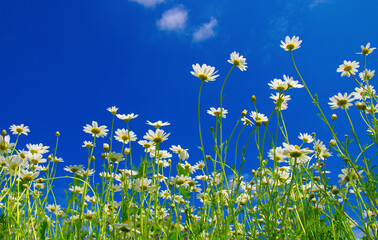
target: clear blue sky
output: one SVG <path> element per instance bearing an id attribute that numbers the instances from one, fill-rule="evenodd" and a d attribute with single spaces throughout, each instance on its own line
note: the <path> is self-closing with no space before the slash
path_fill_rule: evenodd
<path id="1" fill-rule="evenodd" d="M 41 143 L 54 147 L 56 130 L 61 132 L 58 155 L 66 161 L 60 167 L 71 164 L 86 164 L 86 150 L 81 147 L 83 140 L 93 140 L 83 130 L 84 125 L 94 120 L 110 128 L 111 115 L 105 108 L 117 105 L 121 114 L 135 113 L 140 116 L 129 124 L 140 140 L 149 128 L 144 122 L 161 120 L 170 122 L 171 126 L 165 128 L 171 135 L 164 149 L 177 144 L 189 149 L 190 161 L 194 163 L 201 159 L 197 127 L 197 98 L 200 81 L 190 74 L 192 64 L 203 63 L 216 67 L 220 75 L 216 82 L 206 83 L 203 90 L 202 107 L 204 136 L 210 137 L 208 129 L 215 124 L 215 119 L 204 112 L 211 107 L 219 107 L 219 93 L 222 81 L 231 66 L 227 61 L 232 50 L 239 52 L 247 59 L 248 69 L 245 73 L 235 69 L 226 85 L 224 107 L 230 112 L 225 121 L 228 135 L 243 109 L 253 110 L 250 97 L 256 94 L 259 111 L 268 114 L 273 107 L 268 82 L 285 74 L 298 78 L 290 61 L 290 55 L 278 46 L 285 36 L 297 35 L 302 41 L 302 47 L 294 52 L 298 66 L 312 91 L 318 94 L 326 116 L 336 113 L 340 116 L 340 122 L 345 121 L 342 111 L 331 111 L 328 106 L 328 98 L 339 92 L 352 92 L 356 86 L 351 78 L 341 77 L 335 70 L 345 60 L 363 61 L 362 56 L 354 54 L 360 50 L 360 45 L 371 42 L 373 47 L 378 47 L 377 11 L 378 1 L 331 0 L 257 1 L 248 0 L 232 1 L 228 0 L 212 1 L 135 0 L 27 1 L 14 1 L 0 2 L 0 74 L 2 107 L 0 127 L 8 130 L 10 125 L 23 123 L 30 127 L 31 132 L 28 137 L 22 137 L 19 146 L 24 147 L 26 143 Z M 294 142 L 299 132 L 316 132 L 327 144 L 331 137 L 325 126 L 316 116 L 317 112 L 304 89 L 292 91 L 288 109 L 284 113 L 290 137 Z M 255 147 L 251 146 L 247 160 L 247 169 L 257 168 Z M 378 55 L 375 51 L 369 56 L 368 68 L 373 68 L 378 59 Z M 328 162 L 335 168 L 334 180 L 340 172 L 341 163 Z M 119 120 L 114 129 L 125 127 L 124 122 Z M 337 130 L 343 135 L 346 131 L 342 124 Z M 364 134 L 366 129 L 357 129 Z"/>

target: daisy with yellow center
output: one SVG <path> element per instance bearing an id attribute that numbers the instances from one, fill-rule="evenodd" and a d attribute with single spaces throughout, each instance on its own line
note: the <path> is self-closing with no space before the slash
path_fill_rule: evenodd
<path id="1" fill-rule="evenodd" d="M 280 47 L 284 49 L 286 51 L 291 51 L 300 48 L 300 43 L 301 45 L 302 40 L 299 40 L 299 37 L 294 36 L 291 38 L 288 36 L 286 36 L 285 41 L 281 41 L 281 43 Z"/>
<path id="2" fill-rule="evenodd" d="M 107 128 L 105 125 L 99 126 L 98 127 L 98 123 L 96 121 L 92 121 L 92 125 L 87 124 L 84 128 L 83 131 L 87 133 L 92 134 L 93 137 L 103 137 L 107 136 L 108 129 Z"/>
<path id="3" fill-rule="evenodd" d="M 337 94 L 339 95 L 336 95 L 328 99 L 332 102 L 327 103 L 330 105 L 331 109 L 336 109 L 340 108 L 347 109 L 351 106 L 352 106 L 352 101 L 355 100 L 352 93 L 348 95 L 347 93 L 343 93 L 345 94 L 343 95 L 340 93 Z"/>
<path id="4" fill-rule="evenodd" d="M 153 126 L 157 129 L 161 128 L 163 126 L 167 126 L 171 124 L 168 122 L 163 122 L 159 120 L 160 121 L 154 122 L 147 121 L 147 124 Z"/>
<path id="5" fill-rule="evenodd" d="M 20 124 L 22 125 L 12 125 L 11 124 L 10 129 L 12 133 L 12 134 L 16 135 L 25 134 L 23 135 L 28 135 L 28 131 L 29 133 L 30 131 L 28 126 L 24 126 L 24 124 Z"/>
<path id="6" fill-rule="evenodd" d="M 120 142 L 124 143 L 128 143 L 130 141 L 136 141 L 137 138 L 135 133 L 132 131 L 129 132 L 128 130 L 124 129 L 116 129 L 118 130 L 114 133 L 116 134 L 115 139 Z"/>
<path id="7" fill-rule="evenodd" d="M 359 68 L 359 62 L 353 61 L 354 62 L 344 60 L 344 63 L 338 66 L 340 67 L 337 70 L 337 72 L 341 72 L 341 77 L 346 76 L 350 77 L 352 75 L 350 74 L 355 75 L 357 72 L 358 71 L 357 68 Z"/>
<path id="8" fill-rule="evenodd" d="M 294 158 L 296 159 L 298 163 L 303 163 L 308 162 L 311 158 L 308 154 L 313 152 L 313 150 L 306 149 L 301 149 L 299 146 L 295 145 L 291 145 L 284 143 L 283 142 L 284 149 L 283 154 L 289 157 Z"/>
<path id="9" fill-rule="evenodd" d="M 357 53 L 358 54 L 362 54 L 366 56 L 367 55 L 371 53 L 376 49 L 375 47 L 373 48 L 370 47 L 370 42 L 366 44 L 366 46 L 361 45 L 361 52 Z"/>
<path id="10" fill-rule="evenodd" d="M 168 139 L 168 137 L 170 134 L 171 133 L 166 133 L 162 130 L 160 129 L 156 129 L 156 131 L 149 130 L 143 138 L 147 140 L 149 140 L 155 143 L 156 144 L 160 143 Z"/>
<path id="11" fill-rule="evenodd" d="M 117 112 L 118 108 L 114 106 L 107 108 L 107 112 L 108 111 L 114 116 Z"/>
<path id="12" fill-rule="evenodd" d="M 215 81 L 215 79 L 220 75 L 213 75 L 217 73 L 217 71 L 215 71 L 215 67 L 207 66 L 209 65 L 204 64 L 201 66 L 197 63 L 196 65 L 192 65 L 194 71 L 191 71 L 191 74 L 197 77 L 202 81 L 206 81 L 204 82 L 211 81 Z"/>
<path id="13" fill-rule="evenodd" d="M 237 67 L 242 71 L 245 71 L 247 67 L 246 64 L 246 60 L 241 54 L 239 57 L 239 53 L 238 53 L 234 51 L 230 55 L 230 59 L 227 61 Z"/>

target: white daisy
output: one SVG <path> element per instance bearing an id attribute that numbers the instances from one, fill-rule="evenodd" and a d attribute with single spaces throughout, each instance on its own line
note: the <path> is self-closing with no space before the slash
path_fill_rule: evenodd
<path id="1" fill-rule="evenodd" d="M 118 108 L 114 106 L 107 108 L 107 112 L 108 111 L 114 116 L 117 112 Z"/>
<path id="2" fill-rule="evenodd" d="M 257 126 L 260 126 L 264 123 L 262 122 L 267 122 L 268 120 L 268 119 L 264 114 L 255 112 L 256 111 L 251 111 L 250 116 L 255 122 Z"/>
<path id="3" fill-rule="evenodd" d="M 39 144 L 27 144 L 26 147 L 28 148 L 29 152 L 33 153 L 33 154 L 37 153 L 42 154 L 49 152 L 49 146 L 43 146 L 43 144 L 41 143 Z"/>
<path id="4" fill-rule="evenodd" d="M 104 125 L 100 126 L 98 126 L 98 123 L 96 121 L 92 121 L 92 125 L 86 124 L 88 125 L 84 126 L 84 132 L 91 134 L 92 134 L 93 137 L 97 136 L 99 137 L 103 137 L 107 136 L 108 129 L 105 128 L 108 128 Z"/>
<path id="5" fill-rule="evenodd" d="M 171 124 L 168 122 L 163 122 L 159 120 L 160 121 L 154 122 L 147 121 L 147 124 L 153 126 L 157 129 L 158 129 L 163 126 L 167 126 Z"/>
<path id="6" fill-rule="evenodd" d="M 301 45 L 302 40 L 299 40 L 299 37 L 293 36 L 290 40 L 290 37 L 286 35 L 285 42 L 281 41 L 281 43 L 280 47 L 284 49 L 286 51 L 291 51 L 300 48 L 300 43 Z"/>
<path id="7" fill-rule="evenodd" d="M 364 100 L 371 97 L 370 96 L 370 95 L 374 95 L 376 91 L 375 91 L 374 87 L 370 85 L 371 86 L 357 87 L 355 88 L 355 92 L 353 92 L 355 99 L 360 100 Z"/>
<path id="8" fill-rule="evenodd" d="M 306 154 L 308 154 L 313 152 L 313 150 L 305 149 L 301 149 L 299 146 L 295 145 L 291 145 L 284 143 L 283 142 L 284 150 L 283 154 L 289 157 L 298 159 L 296 160 L 298 161 L 296 162 L 303 163 L 307 162 L 312 158 Z"/>
<path id="9" fill-rule="evenodd" d="M 239 57 L 239 53 L 238 53 L 234 51 L 230 55 L 230 60 L 229 58 L 228 62 L 238 67 L 241 71 L 245 71 L 247 67 L 246 64 L 248 63 L 244 62 L 247 60 L 241 55 Z"/>
<path id="10" fill-rule="evenodd" d="M 303 85 L 299 84 L 298 81 L 293 80 L 293 77 L 286 76 L 285 73 L 283 76 L 284 80 L 287 84 L 289 88 L 303 88 Z"/>
<path id="11" fill-rule="evenodd" d="M 170 134 L 171 133 L 166 133 L 162 130 L 160 129 L 156 129 L 156 131 L 149 130 L 143 138 L 147 140 L 149 140 L 155 143 L 156 144 L 160 143 L 168 139 L 168 137 Z"/>
<path id="12" fill-rule="evenodd" d="M 215 71 L 215 67 L 207 66 L 209 65 L 204 64 L 201 66 L 197 63 L 196 65 L 192 65 L 194 71 L 195 72 L 191 71 L 191 74 L 197 77 L 202 81 L 206 81 L 204 82 L 211 81 L 215 81 L 215 79 L 220 75 L 213 75 L 217 73 L 217 71 Z"/>
<path id="13" fill-rule="evenodd" d="M 354 94 L 352 93 L 348 95 L 347 93 L 343 93 L 345 94 L 343 95 L 340 93 L 337 94 L 339 95 L 336 95 L 328 99 L 332 102 L 327 103 L 330 105 L 331 109 L 335 109 L 339 108 L 348 109 L 353 104 L 351 103 L 354 99 L 353 96 Z"/>
<path id="14" fill-rule="evenodd" d="M 298 137 L 300 139 L 304 142 L 306 143 L 310 143 L 314 141 L 313 137 L 310 135 L 306 133 L 302 134 L 301 132 Z"/>
<path id="15" fill-rule="evenodd" d="M 28 126 L 24 126 L 24 124 L 20 124 L 22 125 L 12 125 L 11 124 L 10 129 L 12 133 L 12 134 L 17 135 L 21 134 L 28 135 L 28 131 L 29 133 L 30 131 Z"/>
<path id="16" fill-rule="evenodd" d="M 275 79 L 273 80 L 269 83 L 267 84 L 271 87 L 269 88 L 272 89 L 280 91 L 280 92 L 285 90 L 288 89 L 288 86 L 287 82 L 285 82 L 280 79 L 273 78 Z"/>
<path id="17" fill-rule="evenodd" d="M 225 109 L 223 107 L 221 111 L 221 108 L 214 109 L 216 108 L 212 107 L 209 109 L 211 110 L 207 110 L 207 113 L 213 116 L 217 116 L 218 117 L 222 115 L 223 118 L 226 118 L 226 114 L 228 114 L 228 111 Z"/>
<path id="18" fill-rule="evenodd" d="M 129 114 L 126 114 L 128 115 L 122 114 L 116 114 L 116 116 L 120 119 L 126 121 L 124 122 L 128 122 L 132 119 L 136 119 L 134 118 L 138 117 L 138 115 L 133 113 Z"/>
<path id="19" fill-rule="evenodd" d="M 354 62 L 344 60 L 344 63 L 340 65 L 338 69 L 337 68 L 337 72 L 341 72 L 341 77 L 346 76 L 350 77 L 352 75 L 350 74 L 355 75 L 357 72 L 358 71 L 357 68 L 359 68 L 359 62 L 353 61 Z"/>
<path id="20" fill-rule="evenodd" d="M 181 160 L 185 160 L 189 158 L 188 149 L 183 149 L 180 145 L 174 146 L 176 145 L 171 145 L 173 146 L 169 149 L 173 152 L 179 155 L 179 157 Z"/>
<path id="21" fill-rule="evenodd" d="M 277 109 L 286 110 L 288 107 L 287 101 L 291 100 L 290 95 L 282 95 L 278 93 L 274 94 L 276 95 L 271 94 L 271 99 L 275 100 L 275 104 Z"/>
<path id="22" fill-rule="evenodd" d="M 376 48 L 374 47 L 375 48 L 370 48 L 370 42 L 366 44 L 366 46 L 361 45 L 361 52 L 357 53 L 358 54 L 368 55 L 369 54 L 373 52 Z"/>
<path id="23" fill-rule="evenodd" d="M 364 81 L 369 80 L 374 76 L 375 72 L 375 70 L 367 70 L 363 72 L 360 72 L 359 75 L 360 79 Z"/>
<path id="24" fill-rule="evenodd" d="M 118 130 L 114 133 L 116 134 L 115 139 L 120 142 L 124 143 L 128 143 L 130 139 L 130 141 L 136 141 L 137 138 L 135 133 L 132 131 L 129 132 L 128 130 L 124 129 L 116 129 Z"/>

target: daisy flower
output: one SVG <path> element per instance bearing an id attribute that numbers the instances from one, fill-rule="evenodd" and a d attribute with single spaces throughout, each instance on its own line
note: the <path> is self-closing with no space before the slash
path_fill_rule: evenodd
<path id="1" fill-rule="evenodd" d="M 263 123 L 263 122 L 267 122 L 268 120 L 268 118 L 263 114 L 252 111 L 251 110 L 250 116 L 253 120 L 254 119 L 257 126 L 261 126 Z"/>
<path id="2" fill-rule="evenodd" d="M 287 157 L 288 156 L 284 155 L 284 149 L 281 147 L 277 147 L 274 149 L 270 149 L 268 153 L 268 156 L 271 160 L 279 162 L 288 162 L 285 160 Z"/>
<path id="3" fill-rule="evenodd" d="M 162 150 L 156 151 L 156 149 L 154 149 L 150 151 L 150 157 L 153 158 L 156 156 L 157 159 L 164 159 L 171 158 L 172 156 L 172 154 L 165 150 Z"/>
<path id="4" fill-rule="evenodd" d="M 172 145 L 173 146 L 169 149 L 173 152 L 179 155 L 179 157 L 181 160 L 185 160 L 189 158 L 188 149 L 183 149 L 179 144 L 178 146 Z"/>
<path id="5" fill-rule="evenodd" d="M 327 103 L 330 105 L 331 109 L 335 109 L 339 108 L 348 109 L 353 104 L 351 103 L 354 99 L 353 96 L 354 94 L 352 93 L 348 95 L 347 93 L 343 93 L 345 94 L 343 95 L 340 93 L 337 94 L 339 95 L 336 95 L 328 99 L 332 102 Z"/>
<path id="6" fill-rule="evenodd" d="M 226 117 L 225 113 L 226 115 L 228 112 L 226 109 L 222 108 L 222 111 L 220 108 L 216 109 L 213 107 L 211 107 L 210 110 L 207 110 L 207 113 L 213 116 L 217 116 L 218 117 L 222 115 L 223 118 L 227 118 Z"/>
<path id="7" fill-rule="evenodd" d="M 243 123 L 243 125 L 248 125 L 252 126 L 253 124 L 251 120 L 245 117 L 244 116 L 241 120 Z"/>
<path id="8" fill-rule="evenodd" d="M 114 106 L 107 108 L 107 112 L 108 111 L 114 116 L 117 112 L 118 108 Z"/>
<path id="9" fill-rule="evenodd" d="M 130 141 L 136 141 L 137 138 L 135 133 L 132 131 L 129 132 L 128 130 L 124 129 L 116 129 L 118 130 L 114 133 L 116 134 L 115 139 L 120 142 L 124 143 L 128 143 L 130 139 Z"/>
<path id="10" fill-rule="evenodd" d="M 28 135 L 28 131 L 29 133 L 30 131 L 28 126 L 24 126 L 24 124 L 20 124 L 22 125 L 12 125 L 11 124 L 10 129 L 12 133 L 12 134 L 16 135 L 23 134 Z"/>
<path id="11" fill-rule="evenodd" d="M 242 71 L 245 71 L 247 67 L 246 64 L 248 63 L 244 62 L 247 60 L 241 55 L 239 57 L 239 53 L 238 53 L 234 51 L 230 55 L 230 59 L 227 61 L 237 67 Z"/>
<path id="12" fill-rule="evenodd" d="M 300 139 L 304 142 L 306 143 L 310 143 L 314 141 L 313 137 L 310 135 L 306 133 L 302 134 L 301 132 L 298 137 Z"/>
<path id="13" fill-rule="evenodd" d="M 358 71 L 357 68 L 359 68 L 359 62 L 353 61 L 354 62 L 344 60 L 344 63 L 338 66 L 340 67 L 337 70 L 337 72 L 341 72 L 341 77 L 346 76 L 350 77 L 352 75 L 350 74 L 355 75 L 357 72 Z"/>
<path id="14" fill-rule="evenodd" d="M 213 75 L 217 73 L 217 71 L 215 71 L 215 67 L 207 66 L 209 65 L 204 64 L 201 66 L 197 63 L 196 65 L 192 65 L 194 71 L 195 72 L 191 71 L 191 74 L 203 81 L 207 82 L 208 81 L 215 81 L 215 77 L 216 78 L 220 75 Z"/>
<path id="15" fill-rule="evenodd" d="M 171 133 L 166 133 L 162 130 L 160 129 L 156 129 L 156 131 L 149 130 L 143 138 L 147 140 L 149 140 L 155 143 L 156 144 L 160 143 L 168 139 L 168 137 L 170 134 Z"/>
<path id="16" fill-rule="evenodd" d="M 373 52 L 376 48 L 374 47 L 375 48 L 370 48 L 370 42 L 366 44 L 366 46 L 361 45 L 361 52 L 357 53 L 358 54 L 368 55 L 369 54 Z"/>
<path id="17" fill-rule="evenodd" d="M 299 146 L 295 145 L 291 145 L 284 143 L 283 142 L 284 149 L 283 154 L 287 156 L 292 158 L 296 158 L 298 162 L 303 163 L 307 162 L 312 158 L 306 154 L 308 154 L 313 152 L 313 150 L 305 149 L 301 149 Z"/>
<path id="18" fill-rule="evenodd" d="M 281 95 L 278 93 L 274 94 L 276 95 L 271 94 L 271 99 L 275 100 L 275 104 L 277 109 L 286 110 L 288 108 L 287 101 L 291 100 L 290 95 Z"/>
<path id="19" fill-rule="evenodd" d="M 87 133 L 92 134 L 93 137 L 97 136 L 99 137 L 103 137 L 107 136 L 108 129 L 105 128 L 108 128 L 104 125 L 100 126 L 97 125 L 99 124 L 95 121 L 92 121 L 92 125 L 87 124 L 84 128 L 83 131 Z"/>
<path id="20" fill-rule="evenodd" d="M 291 39 L 288 35 L 287 37 L 286 35 L 285 42 L 281 41 L 281 43 L 280 47 L 284 49 L 286 51 L 291 51 L 300 48 L 300 43 L 301 45 L 302 40 L 299 40 L 299 37 L 293 36 Z"/>
<path id="21" fill-rule="evenodd" d="M 66 166 L 64 169 L 64 170 L 75 174 L 76 172 L 84 170 L 84 166 L 82 165 L 68 165 L 70 166 Z"/>
<path id="22" fill-rule="evenodd" d="M 298 81 L 293 80 L 293 77 L 286 76 L 285 73 L 283 76 L 284 80 L 287 84 L 289 88 L 303 88 L 303 85 L 302 84 L 298 84 Z"/>
<path id="23" fill-rule="evenodd" d="M 273 78 L 275 79 L 273 80 L 269 83 L 267 84 L 271 87 L 269 88 L 275 90 L 281 91 L 280 92 L 285 90 L 288 89 L 288 85 L 287 82 L 285 82 L 280 79 Z"/>
<path id="24" fill-rule="evenodd" d="M 363 72 L 361 72 L 359 73 L 359 77 L 364 81 L 369 80 L 374 76 L 375 72 L 375 70 L 367 70 Z"/>
<path id="25" fill-rule="evenodd" d="M 143 178 L 139 178 L 137 179 L 133 182 L 133 186 L 137 192 L 140 192 L 149 190 L 151 188 L 150 183 L 151 185 L 152 181 L 151 179 Z"/>
<path id="26" fill-rule="evenodd" d="M 122 114 L 116 114 L 116 115 L 119 119 L 123 120 L 127 123 L 128 122 L 132 119 L 136 119 L 134 118 L 138 117 L 138 115 L 133 113 L 129 114 L 126 114 L 128 115 Z"/>
<path id="27" fill-rule="evenodd" d="M 84 141 L 82 147 L 88 147 L 89 148 L 93 146 L 93 143 L 90 141 Z"/>
<path id="28" fill-rule="evenodd" d="M 170 123 L 168 122 L 163 122 L 159 120 L 160 121 L 155 122 L 151 123 L 153 122 L 147 121 L 147 124 L 153 126 L 157 129 L 159 129 L 161 127 L 170 125 Z"/>
<path id="29" fill-rule="evenodd" d="M 49 152 L 49 146 L 43 146 L 43 144 L 41 143 L 39 144 L 27 144 L 26 146 L 31 153 L 36 154 L 36 153 L 43 154 Z"/>
<path id="30" fill-rule="evenodd" d="M 353 92 L 355 99 L 360 100 L 364 100 L 371 97 L 369 96 L 371 95 L 375 95 L 375 91 L 376 92 L 373 86 L 366 86 L 364 87 L 357 87 L 355 88 L 355 92 Z"/>

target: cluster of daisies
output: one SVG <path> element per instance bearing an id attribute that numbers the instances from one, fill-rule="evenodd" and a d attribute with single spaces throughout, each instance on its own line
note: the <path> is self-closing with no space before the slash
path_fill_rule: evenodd
<path id="1" fill-rule="evenodd" d="M 64 161 L 53 153 L 49 153 L 49 147 L 42 144 L 26 144 L 26 150 L 17 150 L 18 137 L 30 133 L 29 127 L 23 124 L 10 126 L 11 133 L 16 136 L 15 142 L 11 142 L 10 137 L 5 130 L 1 132 L 0 143 L 0 171 L 3 181 L 0 196 L 0 209 L 15 214 L 43 214 L 33 221 L 25 221 L 24 224 L 31 234 L 36 230 L 32 225 L 39 221 L 47 223 L 49 228 L 53 228 L 55 224 L 67 224 L 59 230 L 73 231 L 75 226 L 93 233 L 104 229 L 114 237 L 137 238 L 148 235 L 152 238 L 167 237 L 171 231 L 176 230 L 198 239 L 212 239 L 212 234 L 217 228 L 224 232 L 223 237 L 255 239 L 262 235 L 269 239 L 269 228 L 276 230 L 282 238 L 286 237 L 283 220 L 294 226 L 298 216 L 298 210 L 295 202 L 306 202 L 308 208 L 315 209 L 320 213 L 317 217 L 333 214 L 327 201 L 344 202 L 349 194 L 360 194 L 356 182 L 363 179 L 364 171 L 345 167 L 338 176 L 340 186 L 326 185 L 324 180 L 330 172 L 326 170 L 326 160 L 333 155 L 331 149 L 337 150 L 337 141 L 333 139 L 326 145 L 313 134 L 300 133 L 298 137 L 302 142 L 298 145 L 289 144 L 288 140 L 280 146 L 274 146 L 259 159 L 261 164 L 259 168 L 251 171 L 251 175 L 246 179 L 234 169 L 231 176 L 227 176 L 222 164 L 223 170 L 208 169 L 208 164 L 218 168 L 217 151 L 213 156 L 204 154 L 204 159 L 193 164 L 189 159 L 189 150 L 177 145 L 163 149 L 170 134 L 164 130 L 171 123 L 162 121 L 146 122 L 151 127 L 139 141 L 136 132 L 130 130 L 132 120 L 138 118 L 137 114 L 118 114 L 118 108 L 114 106 L 107 109 L 113 116 L 111 130 L 105 125 L 100 125 L 95 121 L 83 127 L 83 131 L 91 136 L 93 141 L 83 141 L 83 147 L 88 149 L 88 165 L 69 165 L 63 168 L 72 180 L 67 196 L 68 206 L 64 208 L 56 202 L 48 204 L 48 195 L 53 192 L 52 184 L 58 163 Z M 359 66 L 358 62 L 345 61 L 337 70 L 343 76 L 352 77 L 359 85 L 352 94 L 339 94 L 330 98 L 331 109 L 348 109 L 356 99 L 356 108 L 372 115 L 378 111 L 378 105 L 372 104 L 376 99 L 374 87 L 369 84 L 369 80 L 374 76 L 375 71 L 366 69 L 359 74 L 360 81 L 356 77 Z M 269 97 L 274 101 L 274 109 L 279 112 L 288 108 L 288 101 L 292 99 L 287 93 L 290 89 L 306 87 L 291 77 L 284 74 L 282 79 L 275 78 L 268 83 L 269 88 L 276 92 Z M 261 112 L 244 110 L 240 117 L 244 125 L 267 126 L 270 119 Z M 214 67 L 196 63 L 190 73 L 204 82 L 215 81 L 218 75 Z M 246 71 L 247 67 L 246 59 L 237 52 L 231 52 L 228 63 L 242 71 Z M 297 36 L 281 41 L 281 48 L 290 52 L 299 48 L 302 41 Z M 206 112 L 218 119 L 226 118 L 228 111 L 222 107 L 217 108 L 212 107 Z M 373 218 L 377 216 L 377 209 L 364 209 L 364 218 Z M 366 56 L 376 50 L 368 44 L 361 47 L 361 54 Z M 113 131 L 114 119 L 124 120 L 126 126 Z M 95 164 L 98 154 L 102 160 L 102 171 L 96 174 Z M 97 148 L 101 139 L 110 136 L 110 142 L 104 141 L 101 149 Z M 357 223 L 350 217 L 348 223 L 352 229 Z M 272 199 L 272 195 L 277 203 L 269 205 L 263 203 Z M 200 229 L 199 233 L 192 236 L 194 229 Z M 141 157 L 135 159 L 135 151 L 140 153 Z M 370 132 L 374 132 L 375 127 L 369 126 Z M 114 144 L 114 140 L 119 141 L 118 145 Z M 337 119 L 335 113 L 331 119 Z M 253 95 L 252 102 L 257 101 Z M 95 184 L 101 178 L 101 183 Z"/>

